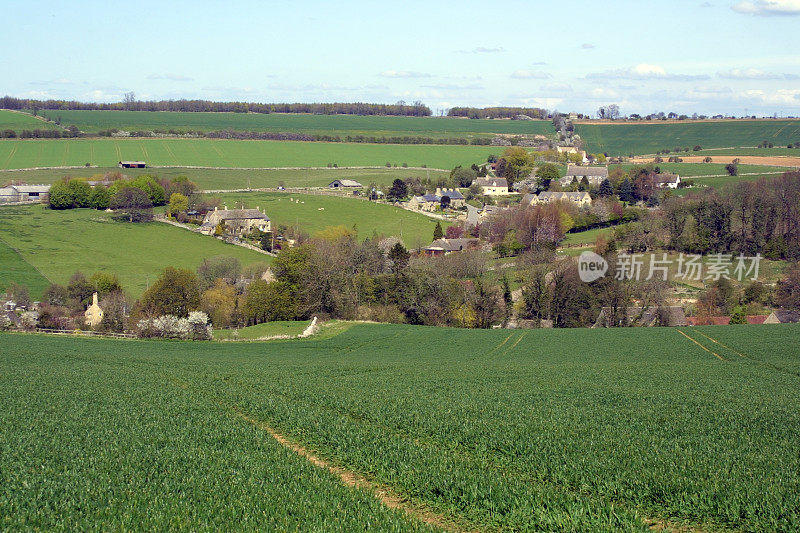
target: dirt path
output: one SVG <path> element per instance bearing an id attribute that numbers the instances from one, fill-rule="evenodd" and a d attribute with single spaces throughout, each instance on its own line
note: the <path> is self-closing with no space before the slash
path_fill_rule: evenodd
<path id="1" fill-rule="evenodd" d="M 739 159 L 740 164 L 792 167 L 800 167 L 800 157 L 778 156 L 738 156 L 734 154 L 722 156 L 680 156 L 683 163 L 703 163 L 706 157 L 710 157 L 712 163 L 719 163 L 726 164 L 730 163 L 735 159 Z M 647 157 L 638 157 L 630 158 L 629 162 L 644 164 L 653 162 L 655 158 L 652 155 Z"/>
<path id="2" fill-rule="evenodd" d="M 302 446 L 292 441 L 267 424 L 243 412 L 235 407 L 231 407 L 232 412 L 238 417 L 267 433 L 280 444 L 319 468 L 326 470 L 338 477 L 344 485 L 354 488 L 370 492 L 387 508 L 403 511 L 410 516 L 431 526 L 450 532 L 468 531 L 456 525 L 450 520 L 424 507 L 415 504 L 405 499 L 388 487 L 379 484 L 369 480 L 359 474 L 334 465 L 312 453 Z"/>

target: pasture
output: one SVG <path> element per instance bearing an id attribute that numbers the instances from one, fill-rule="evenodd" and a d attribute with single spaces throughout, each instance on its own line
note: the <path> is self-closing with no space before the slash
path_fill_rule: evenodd
<path id="1" fill-rule="evenodd" d="M 159 222 L 136 224 L 112 221 L 108 213 L 87 209 L 52 211 L 40 205 L 20 207 L 0 207 L 0 239 L 17 250 L 22 260 L 36 269 L 51 282 L 65 284 L 77 269 L 88 275 L 97 271 L 106 271 L 116 274 L 127 293 L 136 298 L 154 281 L 165 267 L 170 266 L 194 269 L 207 257 L 222 255 L 238 258 L 243 265 L 270 260 L 269 256 Z M 30 269 L 17 268 L 0 270 L 0 286 L 14 281 L 21 283 L 31 279 Z M 30 291 L 41 290 L 43 281 L 35 279 Z M 12 258 L 18 266 L 22 264 Z"/>
<path id="2" fill-rule="evenodd" d="M 710 176 L 726 176 L 730 177 L 725 168 L 726 164 L 716 163 L 673 163 L 663 162 L 654 164 L 663 172 L 675 173 L 683 177 Z M 758 165 L 740 164 L 737 171 L 741 174 L 777 175 L 786 171 L 786 167 L 780 167 L 764 165 Z M 635 166 L 641 166 L 633 164 L 626 163 L 621 166 L 626 171 Z M 614 168 L 613 164 L 610 169 Z"/>
<path id="3" fill-rule="evenodd" d="M 433 233 L 437 220 L 422 214 L 385 204 L 380 204 L 366 200 L 326 195 L 317 195 L 286 193 L 243 192 L 218 194 L 212 195 L 219 198 L 230 208 L 243 206 L 250 208 L 258 207 L 270 217 L 274 226 L 283 225 L 300 230 L 311 235 L 327 227 L 344 225 L 351 230 L 356 229 L 359 239 L 371 238 L 374 234 L 401 237 L 407 247 L 418 248 L 430 244 L 433 239 Z M 450 224 L 441 220 L 442 227 L 446 228 Z"/>
<path id="4" fill-rule="evenodd" d="M 593 330 L 476 331 L 389 325 L 356 325 L 332 338 L 262 343 L 211 343 L 100 340 L 2 333 L 0 364 L 0 424 L 0 477 L 0 529 L 221 529 L 234 523 L 249 529 L 410 531 L 426 528 L 419 516 L 452 530 L 643 531 L 655 523 L 668 529 L 772 531 L 800 529 L 800 455 L 798 325 Z M 392 495 L 409 514 L 383 506 L 375 494 Z M 360 490 L 342 484 L 341 479 L 367 479 Z M 316 468 L 302 453 L 313 453 L 324 465 Z"/>
<path id="5" fill-rule="evenodd" d="M 629 123 L 609 124 L 575 123 L 575 133 L 579 134 L 589 152 L 607 152 L 612 155 L 623 156 L 631 154 L 652 154 L 663 149 L 692 148 L 696 145 L 706 148 L 721 148 L 747 146 L 755 146 L 765 140 L 772 142 L 777 146 L 785 146 L 790 142 L 800 141 L 800 120 L 733 120 L 721 122 L 694 122 L 655 124 L 651 123 L 641 124 Z M 706 155 L 704 151 L 699 155 Z"/>
<path id="6" fill-rule="evenodd" d="M 323 187 L 336 179 L 352 179 L 360 182 L 366 187 L 373 183 L 379 186 L 390 186 L 394 179 L 418 178 L 423 179 L 429 177 L 433 180 L 450 177 L 448 172 L 431 169 L 388 168 L 367 168 L 345 169 L 332 168 L 310 169 L 259 169 L 255 170 L 235 169 L 157 168 L 133 169 L 120 169 L 116 167 L 104 168 L 28 170 L 0 172 L 0 184 L 12 180 L 30 183 L 53 183 L 67 176 L 82 178 L 99 179 L 106 173 L 119 171 L 128 176 L 134 177 L 145 174 L 170 179 L 180 176 L 186 176 L 202 190 L 222 190 L 255 188 L 275 188 L 281 185 L 294 188 Z"/>
<path id="7" fill-rule="evenodd" d="M 458 165 L 484 164 L 489 155 L 501 152 L 500 147 L 449 145 L 404 145 L 278 141 L 254 141 L 191 139 L 44 139 L 9 140 L 0 140 L 0 169 L 92 165 L 107 167 L 115 166 L 119 160 L 144 160 L 150 165 L 250 168 L 325 167 L 331 162 L 341 166 L 379 166 L 387 164 L 450 169 Z"/>
<path id="8" fill-rule="evenodd" d="M 549 120 L 508 120 L 468 119 L 444 117 L 363 116 L 345 115 L 283 114 L 195 112 L 100 111 L 88 110 L 44 110 L 40 112 L 53 120 L 60 117 L 63 124 L 69 125 L 74 124 L 82 131 L 92 133 L 113 128 L 130 131 L 170 130 L 213 131 L 229 129 L 239 131 L 295 133 L 347 136 L 403 136 L 448 137 L 484 137 L 496 134 L 536 134 L 554 136 L 555 132 Z"/>
<path id="9" fill-rule="evenodd" d="M 31 264 L 24 259 L 18 252 L 3 241 L 3 234 L 0 232 L 0 294 L 4 293 L 11 283 L 16 283 L 27 287 L 33 300 L 39 300 L 45 290 L 51 282 L 46 278 Z"/>
<path id="10" fill-rule="evenodd" d="M 22 130 L 47 129 L 53 129 L 58 128 L 58 126 L 36 117 L 30 114 L 8 110 L 0 110 L 0 130 L 12 129 L 19 135 Z"/>

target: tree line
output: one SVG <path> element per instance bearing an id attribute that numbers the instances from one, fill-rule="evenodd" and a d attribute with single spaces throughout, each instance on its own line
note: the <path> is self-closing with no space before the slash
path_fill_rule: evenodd
<path id="1" fill-rule="evenodd" d="M 472 119 L 514 118 L 520 115 L 541 119 L 549 117 L 547 110 L 540 108 L 516 107 L 489 107 L 485 108 L 465 107 L 453 107 L 448 110 L 448 116 L 453 117 L 466 117 Z"/>
<path id="2" fill-rule="evenodd" d="M 358 102 L 352 103 L 282 103 L 218 102 L 203 100 L 172 100 L 144 101 L 136 100 L 132 93 L 128 93 L 122 102 L 108 103 L 97 103 L 50 99 L 46 100 L 26 99 L 5 96 L 0 99 L 0 108 L 18 110 L 28 109 L 71 110 L 161 111 L 188 112 L 215 112 L 260 113 L 264 114 L 275 113 L 299 113 L 333 115 L 338 114 L 361 115 L 430 116 L 430 108 L 418 101 L 410 105 L 399 102 L 395 104 L 383 104 Z"/>

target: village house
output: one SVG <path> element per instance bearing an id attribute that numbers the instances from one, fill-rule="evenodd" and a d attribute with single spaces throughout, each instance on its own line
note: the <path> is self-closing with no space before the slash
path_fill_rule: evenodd
<path id="1" fill-rule="evenodd" d="M 473 181 L 473 185 L 477 185 L 481 190 L 481 194 L 486 195 L 508 195 L 509 193 L 508 184 L 506 178 L 496 178 L 488 177 L 486 178 L 477 178 Z"/>
<path id="2" fill-rule="evenodd" d="M 121 168 L 146 168 L 146 162 L 142 161 L 119 161 L 117 165 Z"/>
<path id="3" fill-rule="evenodd" d="M 580 207 L 590 206 L 592 202 L 591 197 L 588 192 L 565 192 L 545 191 L 538 194 L 527 194 L 522 197 L 522 205 L 535 205 L 546 204 L 558 201 L 567 202 Z"/>
<path id="4" fill-rule="evenodd" d="M 201 226 L 200 231 L 209 235 L 213 235 L 220 224 L 224 227 L 224 234 L 239 237 L 250 233 L 257 229 L 263 232 L 271 232 L 271 222 L 268 216 L 261 212 L 258 208 L 254 209 L 238 209 L 228 210 L 227 208 L 220 210 L 215 207 L 214 211 L 207 213 Z"/>
<path id="5" fill-rule="evenodd" d="M 458 238 L 450 239 L 442 238 L 434 241 L 428 246 L 422 249 L 423 253 L 430 256 L 434 256 L 447 255 L 451 253 L 477 248 L 479 241 L 477 238 Z"/>
<path id="6" fill-rule="evenodd" d="M 680 175 L 669 173 L 654 174 L 656 185 L 660 188 L 664 188 L 677 189 L 681 181 Z"/>
<path id="7" fill-rule="evenodd" d="M 43 185 L 12 185 L 0 188 L 0 203 L 40 202 L 46 202 L 49 198 L 50 185 Z"/>
<path id="8" fill-rule="evenodd" d="M 558 181 L 562 187 L 568 187 L 575 179 L 578 183 L 585 177 L 590 185 L 595 186 L 599 186 L 604 180 L 608 178 L 608 167 L 579 166 L 575 165 L 568 165 L 567 174 Z"/>
<path id="9" fill-rule="evenodd" d="M 413 196 L 406 206 L 411 209 L 422 211 L 431 212 L 440 207 L 440 197 L 433 194 L 426 194 L 419 196 Z"/>
<path id="10" fill-rule="evenodd" d="M 338 179 L 331 182 L 328 187 L 332 189 L 359 189 L 364 188 L 362 184 L 354 180 L 346 179 Z"/>
<path id="11" fill-rule="evenodd" d="M 460 191 L 453 189 L 446 189 L 437 188 L 436 195 L 439 196 L 441 203 L 441 198 L 446 196 L 450 198 L 450 207 L 456 209 L 461 208 L 465 206 L 465 198 Z"/>
<path id="12" fill-rule="evenodd" d="M 787 310 L 783 309 L 779 309 L 774 311 L 764 320 L 763 324 L 777 324 L 796 323 L 800 322 L 800 311 Z"/>
<path id="13" fill-rule="evenodd" d="M 558 153 L 571 154 L 579 154 L 581 157 L 583 163 L 587 163 L 588 161 L 585 150 L 580 150 L 573 146 L 558 146 L 557 149 Z"/>
<path id="14" fill-rule="evenodd" d="M 92 304 L 88 306 L 84 314 L 85 316 L 85 323 L 92 328 L 99 326 L 103 319 L 104 313 L 98 303 L 98 293 L 94 291 L 92 298 Z"/>

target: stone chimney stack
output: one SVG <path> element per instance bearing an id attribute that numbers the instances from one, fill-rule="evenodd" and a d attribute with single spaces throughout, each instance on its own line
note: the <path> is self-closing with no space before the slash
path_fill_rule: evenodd
<path id="1" fill-rule="evenodd" d="M 95 292 L 93 294 L 93 304 L 94 306 L 98 306 L 98 294 L 99 293 Z"/>

